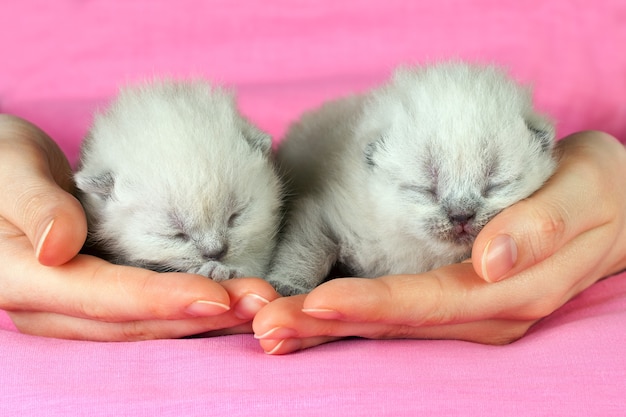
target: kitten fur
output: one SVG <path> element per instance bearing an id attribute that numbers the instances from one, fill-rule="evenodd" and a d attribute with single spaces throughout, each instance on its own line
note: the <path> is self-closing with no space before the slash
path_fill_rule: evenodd
<path id="1" fill-rule="evenodd" d="M 267 279 L 283 295 L 306 293 L 325 280 L 331 268 L 338 267 L 350 276 L 375 277 L 391 274 L 415 274 L 469 258 L 474 239 L 483 226 L 502 209 L 528 196 L 541 187 L 556 168 L 553 154 L 554 129 L 548 119 L 533 110 L 530 91 L 514 83 L 500 68 L 455 62 L 414 68 L 399 68 L 387 84 L 368 93 L 330 102 L 304 116 L 292 126 L 277 149 L 277 162 L 288 185 L 289 203 L 284 228 Z"/>
<path id="2" fill-rule="evenodd" d="M 75 175 L 79 198 L 87 214 L 89 229 L 88 243 L 103 252 L 112 262 L 162 271 L 177 271 L 201 274 L 218 281 L 240 276 L 264 276 L 275 246 L 277 230 L 280 221 L 281 187 L 271 156 L 271 138 L 240 116 L 231 93 L 201 81 L 182 81 L 164 80 L 122 89 L 108 110 L 95 116 L 93 126 L 82 145 L 79 169 Z"/>

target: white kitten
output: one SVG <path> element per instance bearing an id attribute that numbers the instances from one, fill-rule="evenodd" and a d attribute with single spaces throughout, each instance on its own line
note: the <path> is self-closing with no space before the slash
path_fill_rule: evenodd
<path id="1" fill-rule="evenodd" d="M 308 292 L 323 281 L 333 266 L 343 267 L 345 273 L 361 277 L 375 277 L 389 274 L 418 273 L 462 260 L 469 256 L 475 236 L 490 219 L 504 208 L 530 195 L 542 185 L 556 168 L 552 154 L 554 129 L 548 120 L 533 110 L 529 92 L 510 80 L 499 69 L 456 63 L 446 63 L 423 68 L 399 69 L 387 84 L 366 94 L 332 102 L 306 115 L 292 127 L 278 149 L 277 160 L 289 184 L 291 199 L 282 237 L 267 279 L 284 295 Z"/>
<path id="2" fill-rule="evenodd" d="M 280 183 L 271 160 L 271 138 L 253 126 L 239 114 L 231 94 L 200 81 L 162 81 L 122 90 L 116 100 L 106 112 L 96 115 L 93 127 L 82 145 L 80 167 L 75 176 L 80 198 L 88 216 L 89 242 L 110 256 L 112 262 L 148 268 L 158 271 L 178 271 L 202 274 L 219 281 L 233 277 L 265 275 L 273 251 L 280 213 Z"/>

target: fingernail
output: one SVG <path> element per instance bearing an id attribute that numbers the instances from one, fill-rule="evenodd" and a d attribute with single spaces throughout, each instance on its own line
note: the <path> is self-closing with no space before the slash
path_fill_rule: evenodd
<path id="1" fill-rule="evenodd" d="M 487 243 L 481 262 L 481 267 L 484 279 L 489 282 L 497 282 L 513 267 L 517 259 L 517 248 L 513 239 L 507 235 L 499 235 Z"/>
<path id="2" fill-rule="evenodd" d="M 284 354 L 291 353 L 302 349 L 302 343 L 300 339 L 284 339 L 275 345 L 275 347 L 268 351 L 264 352 L 269 355 Z"/>
<path id="3" fill-rule="evenodd" d="M 302 310 L 302 312 L 315 318 L 331 320 L 335 319 L 340 319 L 342 316 L 342 314 L 335 310 L 330 309 L 318 308 L 307 308 Z"/>
<path id="4" fill-rule="evenodd" d="M 254 337 L 256 339 L 285 339 L 298 337 L 298 333 L 295 330 L 283 327 L 275 327 L 260 335 L 255 334 Z"/>
<path id="5" fill-rule="evenodd" d="M 197 300 L 188 306 L 185 310 L 186 313 L 192 316 L 198 317 L 213 316 L 217 315 L 222 314 L 230 310 L 230 306 L 220 303 L 211 301 L 201 300 Z"/>
<path id="6" fill-rule="evenodd" d="M 266 299 L 258 294 L 248 293 L 241 298 L 237 303 L 234 308 L 234 314 L 237 318 L 244 319 L 250 319 L 254 318 L 257 313 L 265 306 L 269 304 L 269 300 Z"/>
<path id="7" fill-rule="evenodd" d="M 42 249 L 45 242 L 47 238 L 54 223 L 54 219 L 48 223 L 48 224 L 44 230 L 36 246 L 35 253 L 37 259 L 39 260 Z"/>

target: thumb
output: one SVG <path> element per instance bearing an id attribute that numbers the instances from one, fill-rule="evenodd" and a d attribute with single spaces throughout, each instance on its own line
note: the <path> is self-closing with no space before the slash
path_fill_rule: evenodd
<path id="1" fill-rule="evenodd" d="M 533 265 L 542 261 L 554 253 L 567 241 L 573 237 L 572 231 L 569 227 L 570 217 L 559 207 L 548 207 L 544 202 L 534 199 L 521 202 L 504 211 L 493 219 L 481 232 L 474 243 L 472 254 L 472 262 L 476 273 L 488 282 L 496 282 L 522 271 Z"/>
<path id="2" fill-rule="evenodd" d="M 0 201 L 0 215 L 24 233 L 32 243 L 34 254 L 43 265 L 60 265 L 73 258 L 80 250 L 86 238 L 87 228 L 85 215 L 80 204 L 71 194 L 73 186 L 71 169 L 67 160 L 56 144 L 39 128 L 21 119 L 7 115 L 0 115 L 0 193 L 3 197 Z"/>
<path id="3" fill-rule="evenodd" d="M 577 236 L 610 221 L 611 211 L 606 199 L 612 192 L 607 189 L 607 177 L 613 175 L 607 168 L 606 156 L 600 151 L 606 139 L 593 140 L 581 134 L 571 136 L 559 142 L 557 149 L 559 156 L 559 167 L 550 180 L 538 191 L 530 197 L 504 210 L 490 221 L 478 235 L 472 249 L 472 261 L 475 272 L 488 282 L 499 281 L 522 271 L 540 262 L 549 257 Z"/>

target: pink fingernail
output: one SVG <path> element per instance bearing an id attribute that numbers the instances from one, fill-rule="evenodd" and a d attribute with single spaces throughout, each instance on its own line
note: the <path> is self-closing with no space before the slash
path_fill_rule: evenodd
<path id="1" fill-rule="evenodd" d="M 220 303 L 211 301 L 201 300 L 197 300 L 188 306 L 185 310 L 186 313 L 192 316 L 198 317 L 213 316 L 217 315 L 222 314 L 230 310 L 230 306 Z"/>
<path id="2" fill-rule="evenodd" d="M 283 327 L 275 327 L 271 329 L 260 335 L 255 334 L 253 338 L 260 339 L 284 339 L 293 338 L 298 336 L 298 334 L 295 330 Z"/>
<path id="3" fill-rule="evenodd" d="M 237 303 L 234 308 L 234 313 L 237 318 L 244 319 L 250 319 L 254 318 L 257 313 L 265 306 L 269 304 L 269 300 L 257 294 L 250 293 L 243 296 Z"/>
<path id="4" fill-rule="evenodd" d="M 37 244 L 35 252 L 36 258 L 39 260 L 42 249 L 45 242 L 47 238 L 54 223 L 54 219 L 48 223 L 48 224 L 44 230 Z"/>
<path id="5" fill-rule="evenodd" d="M 496 282 L 502 279 L 505 274 L 512 269 L 517 259 L 517 247 L 513 239 L 507 235 L 500 235 L 489 241 L 485 249 L 481 262 L 481 267 L 484 279 L 489 282 Z"/>

